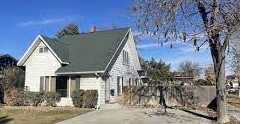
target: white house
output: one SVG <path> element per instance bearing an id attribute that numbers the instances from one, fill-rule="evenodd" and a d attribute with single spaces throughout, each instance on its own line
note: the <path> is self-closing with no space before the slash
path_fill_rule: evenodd
<path id="1" fill-rule="evenodd" d="M 58 105 L 61 106 L 72 106 L 71 94 L 74 90 L 79 89 L 88 90 L 93 89 L 98 90 L 98 106 L 107 103 L 114 102 L 116 97 L 122 94 L 122 86 L 135 85 L 141 82 L 137 71 L 141 69 L 135 44 L 132 32 L 130 28 L 120 28 L 118 29 L 100 31 L 96 31 L 75 35 L 70 35 L 59 38 L 49 38 L 41 35 L 37 36 L 31 45 L 27 50 L 19 61 L 17 66 L 25 66 L 26 73 L 25 74 L 25 85 L 27 90 L 36 92 L 43 91 L 53 91 L 61 94 L 62 98 Z"/>

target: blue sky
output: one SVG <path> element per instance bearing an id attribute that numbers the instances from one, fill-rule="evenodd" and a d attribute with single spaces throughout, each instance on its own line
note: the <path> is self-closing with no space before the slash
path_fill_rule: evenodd
<path id="1" fill-rule="evenodd" d="M 82 31 L 87 33 L 93 25 L 103 28 L 108 28 L 114 25 L 121 27 L 131 26 L 136 34 L 139 32 L 135 28 L 134 18 L 130 16 L 129 8 L 132 3 L 132 0 L 96 0 L 92 1 L 84 0 L 43 0 L 45 1 L 27 0 L 10 0 L 6 1 L 2 1 L 0 5 L 0 53 L 7 53 L 19 59 L 34 39 L 38 34 L 42 34 L 52 37 L 60 29 L 65 25 L 69 23 L 77 23 Z M 143 36 L 139 42 L 138 45 L 139 54 L 147 59 L 153 57 L 157 59 L 161 59 L 168 63 L 171 63 L 172 69 L 175 70 L 180 62 L 187 60 L 198 62 L 201 64 L 211 64 L 211 59 L 208 48 L 204 48 L 199 52 L 195 52 L 190 44 L 174 43 L 173 49 L 169 48 L 168 44 L 166 44 L 162 47 L 157 44 L 155 39 L 148 36 Z"/>

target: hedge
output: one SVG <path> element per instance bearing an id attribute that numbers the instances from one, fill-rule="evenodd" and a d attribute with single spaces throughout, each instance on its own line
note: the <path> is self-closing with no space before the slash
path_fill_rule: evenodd
<path id="1" fill-rule="evenodd" d="M 60 101 L 60 95 L 58 93 L 52 92 L 32 92 L 29 91 L 25 92 L 25 99 L 24 101 L 25 105 L 34 106 L 38 106 L 45 101 L 46 104 L 44 105 L 49 106 L 55 107 L 56 106 L 56 102 Z"/>
<path id="2" fill-rule="evenodd" d="M 98 96 L 98 91 L 96 90 L 77 90 L 79 91 L 74 91 L 72 94 L 72 100 L 75 107 L 86 108 L 95 108 L 97 104 Z"/>

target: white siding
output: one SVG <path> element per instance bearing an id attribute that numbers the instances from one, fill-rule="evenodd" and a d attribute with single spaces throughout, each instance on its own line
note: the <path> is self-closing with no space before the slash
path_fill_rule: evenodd
<path id="1" fill-rule="evenodd" d="M 39 91 L 40 87 L 40 76 L 55 76 L 55 72 L 61 65 L 52 53 L 49 51 L 45 53 L 39 53 L 39 47 L 45 46 L 45 44 L 41 41 L 39 42 L 37 47 L 30 56 L 25 63 L 26 70 L 25 75 L 25 86 L 29 86 L 28 87 L 30 91 Z"/>
<path id="2" fill-rule="evenodd" d="M 98 106 L 99 106 L 103 104 L 105 104 L 105 83 L 101 77 L 98 78 L 94 77 L 86 77 L 82 76 L 80 79 L 80 89 L 87 90 L 97 90 L 98 92 Z"/>
<path id="3" fill-rule="evenodd" d="M 108 96 L 110 96 L 110 89 L 114 89 L 115 93 L 115 96 L 117 96 L 117 76 L 123 77 L 123 86 L 129 85 L 128 84 L 129 78 L 139 78 L 138 72 L 136 71 L 141 69 L 137 52 L 134 40 L 131 31 L 128 40 L 123 49 L 124 50 L 128 52 L 129 56 L 129 65 L 123 65 L 123 57 L 122 52 L 121 52 L 109 73 L 110 75 L 109 79 L 107 79 L 106 84 L 106 98 L 107 100 L 111 98 L 111 101 L 113 98 Z"/>
<path id="4" fill-rule="evenodd" d="M 81 77 L 80 80 L 80 89 L 87 90 L 91 90 L 98 89 L 98 85 L 100 81 L 98 78 L 94 77 Z"/>

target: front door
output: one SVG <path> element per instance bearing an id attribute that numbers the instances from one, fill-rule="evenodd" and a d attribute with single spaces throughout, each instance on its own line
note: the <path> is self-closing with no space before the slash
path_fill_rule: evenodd
<path id="1" fill-rule="evenodd" d="M 68 93 L 67 94 L 68 90 L 67 89 L 68 77 L 63 76 L 59 76 L 57 77 L 56 78 L 56 92 L 60 94 L 62 98 L 63 97 L 67 97 Z"/>

